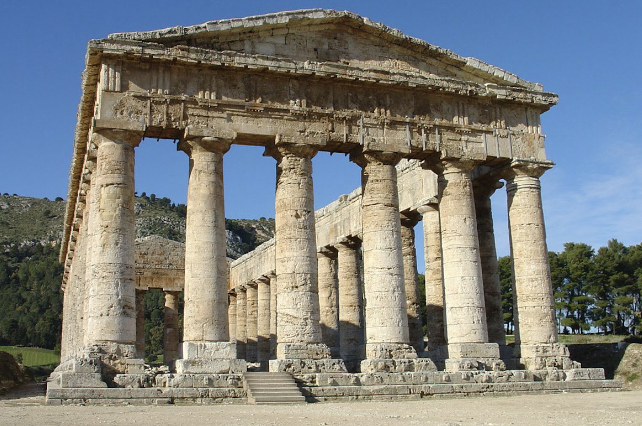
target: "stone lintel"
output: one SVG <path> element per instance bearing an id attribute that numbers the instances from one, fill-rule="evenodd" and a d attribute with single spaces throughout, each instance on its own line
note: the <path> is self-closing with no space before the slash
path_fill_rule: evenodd
<path id="1" fill-rule="evenodd" d="M 224 141 L 231 141 L 237 139 L 238 136 L 236 132 L 230 131 L 221 130 L 209 128 L 203 128 L 190 125 L 185 128 L 183 136 L 185 140 L 186 139 L 200 138 L 217 139 Z"/>
<path id="2" fill-rule="evenodd" d="M 96 119 L 96 117 L 93 121 L 93 131 L 110 130 L 117 130 L 130 131 L 138 133 L 143 134 L 146 129 L 146 125 L 139 122 L 133 121 L 107 120 L 109 119 Z"/>

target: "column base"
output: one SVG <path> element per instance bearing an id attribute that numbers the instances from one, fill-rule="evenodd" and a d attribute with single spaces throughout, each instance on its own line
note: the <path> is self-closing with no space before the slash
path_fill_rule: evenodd
<path id="1" fill-rule="evenodd" d="M 326 344 L 320 343 L 277 343 L 277 360 L 322 360 L 331 358 L 331 353 L 330 349 Z"/>
<path id="2" fill-rule="evenodd" d="M 102 373 L 106 375 L 121 374 L 141 374 L 145 372 L 145 368 L 144 359 L 138 357 L 135 344 L 129 344 L 113 342 L 100 342 L 84 349 L 84 357 L 94 359 L 99 359 L 102 364 Z"/>
<path id="3" fill-rule="evenodd" d="M 57 366 L 55 370 L 52 372 L 47 381 L 47 389 L 70 388 L 107 388 L 107 383 L 102 380 L 101 367 L 101 363 L 99 358 L 76 358 L 69 359 Z"/>
<path id="4" fill-rule="evenodd" d="M 467 371 L 502 371 L 506 369 L 506 365 L 500 358 L 499 344 L 495 343 L 459 343 L 457 344 L 449 344 L 444 346 L 441 351 L 442 354 L 447 354 L 447 358 L 444 361 L 444 370 L 448 372 Z"/>
<path id="5" fill-rule="evenodd" d="M 320 373 L 347 373 L 346 367 L 342 359 L 331 359 L 327 358 L 325 359 L 278 359 L 269 361 L 269 372 L 286 372 L 293 375 Z"/>
<path id="6" fill-rule="evenodd" d="M 180 347 L 179 354 L 180 359 L 175 361 L 176 374 L 229 374 L 242 373 L 248 370 L 245 360 L 236 359 L 236 342 L 183 342 Z"/>
<path id="7" fill-rule="evenodd" d="M 418 358 L 417 353 L 413 347 L 407 344 L 399 343 L 367 343 L 365 349 L 366 360 L 373 359 L 414 359 Z"/>
<path id="8" fill-rule="evenodd" d="M 551 344 L 541 343 L 543 344 L 523 345 L 525 344 L 515 346 L 513 355 L 516 368 L 530 370 L 540 370 L 548 368 L 556 368 L 566 370 L 577 368 L 581 368 L 581 364 L 571 360 L 569 351 L 565 344 L 557 343 L 549 343 Z"/>
<path id="9" fill-rule="evenodd" d="M 368 359 L 361 361 L 360 368 L 360 373 L 394 373 L 417 372 L 428 372 L 439 371 L 436 365 L 430 358 L 415 358 L 413 359 Z"/>

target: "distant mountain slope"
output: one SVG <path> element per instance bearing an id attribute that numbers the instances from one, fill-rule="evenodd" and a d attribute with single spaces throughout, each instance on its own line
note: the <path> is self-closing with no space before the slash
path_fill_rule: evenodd
<path id="1" fill-rule="evenodd" d="M 55 200 L 42 199 L 5 194 L 0 197 L 0 245 L 6 249 L 14 245 L 53 244 L 59 242 L 62 236 L 62 228 L 65 203 L 60 197 Z M 186 206 L 182 204 L 173 204 L 169 198 L 159 198 L 154 195 L 148 196 L 144 193 L 135 199 L 136 231 L 137 238 L 153 235 L 157 235 L 180 242 L 185 242 L 185 224 Z M 274 236 L 274 219 L 226 219 L 227 243 L 227 256 L 236 259 Z"/>

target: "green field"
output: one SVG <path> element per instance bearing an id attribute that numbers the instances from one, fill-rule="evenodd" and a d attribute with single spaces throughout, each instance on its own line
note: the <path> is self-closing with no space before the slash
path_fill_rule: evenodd
<path id="1" fill-rule="evenodd" d="M 15 358 L 21 352 L 23 359 L 22 364 L 28 367 L 33 367 L 47 365 L 57 365 L 60 360 L 60 355 L 56 353 L 52 350 L 32 347 L 4 346 L 0 346 L 0 350 L 10 353 Z"/>

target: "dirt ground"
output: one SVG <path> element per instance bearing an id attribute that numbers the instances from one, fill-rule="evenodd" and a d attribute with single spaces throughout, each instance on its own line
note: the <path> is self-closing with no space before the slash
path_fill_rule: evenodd
<path id="1" fill-rule="evenodd" d="M 325 403 L 288 406 L 218 405 L 201 406 L 197 405 L 135 406 L 44 406 L 44 387 L 32 384 L 0 398 L 0 425 L 24 426 L 35 425 L 126 425 L 148 426 L 171 425 L 191 426 L 204 425 L 246 426 L 253 425 L 357 425 L 380 426 L 386 425 L 461 426 L 545 425 L 566 426 L 609 425 L 642 425 L 642 390 L 596 393 L 574 393 L 507 396 L 486 396 L 466 398 L 428 399 L 418 401 Z"/>

